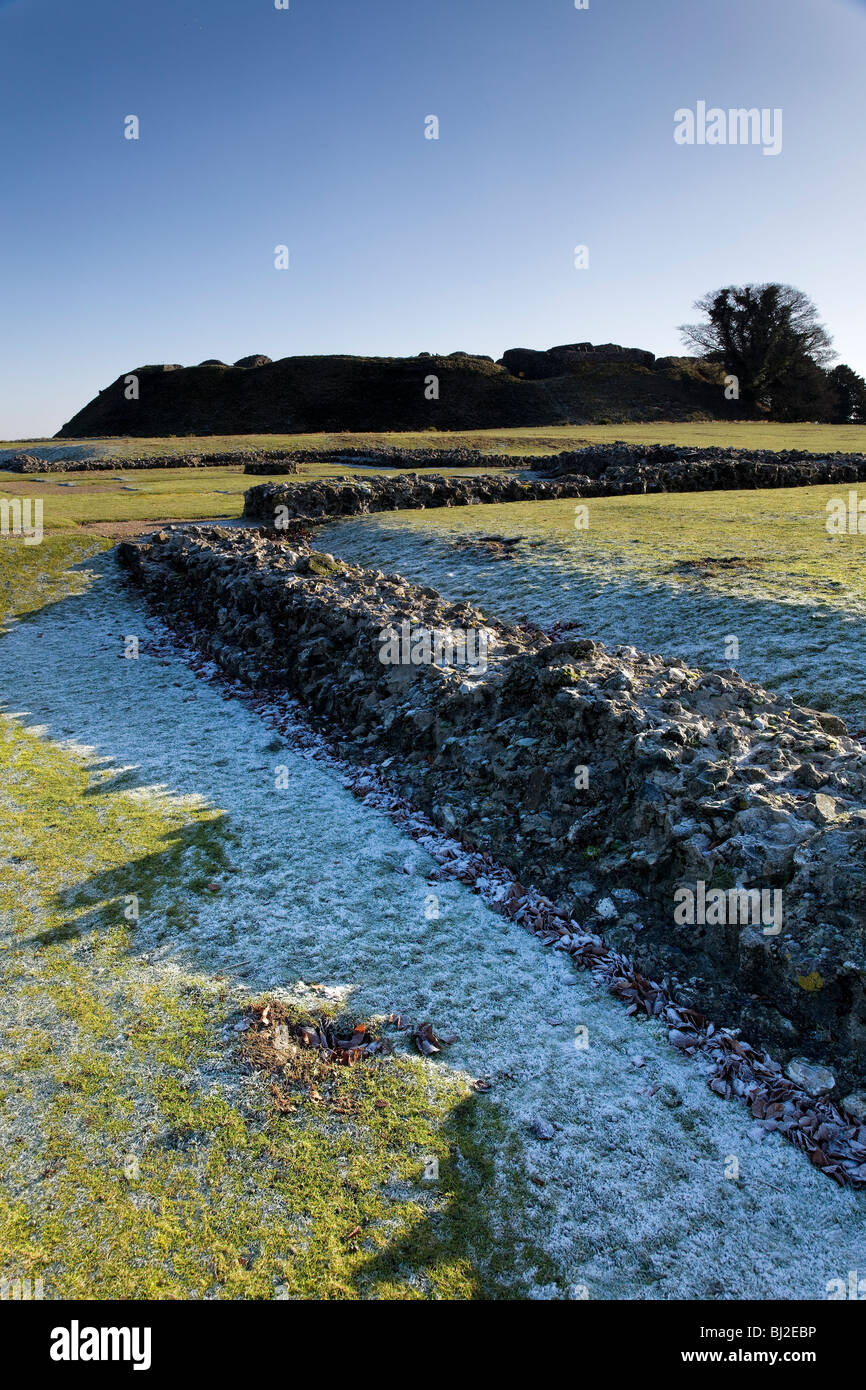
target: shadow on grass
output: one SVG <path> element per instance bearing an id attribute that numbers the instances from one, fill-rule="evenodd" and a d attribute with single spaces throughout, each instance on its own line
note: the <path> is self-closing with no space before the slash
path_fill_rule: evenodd
<path id="1" fill-rule="evenodd" d="M 264 1081 L 275 1103 L 274 1114 L 291 1144 L 295 1125 L 309 1126 L 319 1135 L 324 1153 L 336 1143 L 344 1163 L 342 1196 L 351 1196 L 358 1179 L 358 1164 L 364 1161 L 375 1200 L 344 1240 L 353 1246 L 354 1282 L 362 1298 L 427 1297 L 435 1299 L 515 1297 L 536 1282 L 557 1286 L 553 1263 L 533 1243 L 517 1236 L 513 1213 L 531 1204 L 525 1185 L 525 1158 L 492 1097 L 477 1095 L 453 1074 L 412 1054 L 362 1053 L 348 1066 L 339 1039 L 389 1044 L 390 1035 L 351 1012 L 336 1014 L 328 1004 L 303 1010 L 274 995 L 261 995 L 250 1007 L 239 1050 L 244 1062 Z"/>
<path id="2" fill-rule="evenodd" d="M 89 932 L 102 930 L 114 910 L 118 922 L 125 921 L 132 927 L 136 919 L 125 918 L 126 899 L 133 895 L 137 898 L 136 910 L 140 915 L 155 910 L 157 896 L 170 885 L 177 899 L 200 896 L 214 875 L 224 870 L 227 859 L 222 840 L 222 827 L 230 818 L 223 812 L 205 823 L 183 827 L 168 834 L 164 848 L 97 873 L 54 896 L 51 904 L 57 911 L 67 912 L 98 902 L 90 911 L 56 927 L 21 940 L 20 945 L 32 944 L 38 947 L 83 937 Z M 182 930 L 182 909 L 178 903 L 170 912 L 170 928 Z M 87 788 L 84 795 L 91 797 L 115 790 L 113 780 L 100 788 Z M 200 861 L 190 877 L 183 862 L 190 852 L 196 853 Z M 125 778 L 123 790 L 131 789 Z"/>
<path id="3" fill-rule="evenodd" d="M 363 1263 L 358 1275 L 359 1288 L 379 1298 L 389 1288 L 415 1284 L 421 1294 L 439 1300 L 462 1298 L 490 1300 L 525 1298 L 530 1287 L 558 1285 L 558 1272 L 545 1250 L 517 1234 L 524 1222 L 512 1219 L 529 1205 L 524 1168 L 525 1161 L 491 1097 L 468 1097 L 452 1108 L 439 1133 L 448 1153 L 435 1178 L 421 1177 L 419 1186 L 432 1189 L 431 1209 L 420 1223 L 395 1237 Z"/>
<path id="4" fill-rule="evenodd" d="M 188 1044 L 193 1024 L 166 996 L 166 1013 L 141 1020 L 142 1078 L 159 1115 L 159 1131 L 149 1149 L 158 1172 L 168 1169 L 184 1194 L 195 1173 L 178 1178 L 188 1148 L 192 1157 L 207 1150 L 212 1183 L 199 1230 L 178 1222 L 168 1235 L 168 1262 L 205 1242 L 215 1224 L 233 1272 L 215 1296 L 270 1298 L 269 1292 L 234 1293 L 238 1253 L 256 1245 L 249 1231 L 274 1205 L 284 1226 L 288 1210 L 314 1230 L 315 1272 L 300 1277 L 301 1296 L 458 1299 L 512 1297 L 526 1266 L 547 1270 L 543 1257 L 516 1240 L 506 1212 L 526 1205 L 521 1154 L 491 1097 L 462 1096 L 457 1079 L 433 1064 L 399 1059 L 343 1077 L 342 1084 L 363 1091 L 361 1112 L 326 1114 L 305 1099 L 291 1122 L 269 1110 L 267 1093 L 247 1094 L 229 1110 L 209 1075 L 212 1061 L 228 1076 L 237 1072 L 231 1038 L 222 1031 L 236 1006 L 231 998 L 196 1023 L 199 1066 Z M 94 1034 L 85 1058 L 63 1074 L 64 1109 L 82 1117 L 94 1146 L 81 1148 L 81 1173 L 90 1173 L 94 1192 L 107 1190 L 99 1127 L 123 1122 L 110 1085 L 123 1070 L 112 1041 L 119 1009 L 124 1009 L 130 1031 L 139 1026 L 135 980 L 125 977 L 122 960 L 168 940 L 184 948 L 183 978 L 197 970 L 216 983 L 214 955 L 183 930 L 227 867 L 228 813 L 135 794 L 146 790 L 136 769 L 117 767 L 105 756 L 86 763 L 23 728 L 8 748 L 15 774 L 7 783 L 17 810 L 28 807 L 21 840 L 34 886 L 41 890 L 42 929 L 26 933 L 29 910 L 24 900 L 18 951 L 36 956 L 26 978 L 38 981 L 47 1023 L 58 991 L 61 1018 L 70 1010 L 85 1030 L 88 993 L 107 1019 L 105 1036 Z M 58 1223 L 49 1243 L 67 1264 L 66 1240 L 92 1256 L 93 1240 Z M 138 1229 L 142 1213 L 128 1210 L 122 1191 L 115 1207 L 126 1238 Z M 123 1086 L 138 1088 L 139 1067 L 131 1051 Z M 131 894 L 146 925 L 139 928 L 124 915 Z M 160 1259 L 146 1255 L 160 1287 L 168 1287 Z M 438 1156 L 438 1177 L 426 1179 L 425 1153 Z M 255 1222 L 250 1214 L 246 1174 L 254 1174 Z M 355 1168 L 354 1186 L 343 1178 L 339 1155 Z M 54 1147 L 66 1145 L 63 1127 L 49 1133 Z M 113 939 L 114 955 L 100 956 L 101 941 Z M 89 962 L 109 965 L 92 976 Z M 114 1006 L 113 990 L 130 1001 Z M 70 1214 L 81 1198 L 70 1191 Z M 82 601 L 73 595 L 48 606 Z"/>

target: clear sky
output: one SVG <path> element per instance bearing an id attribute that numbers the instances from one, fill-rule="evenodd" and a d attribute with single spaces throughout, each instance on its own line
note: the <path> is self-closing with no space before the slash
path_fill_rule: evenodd
<path id="1" fill-rule="evenodd" d="M 660 355 L 683 351 L 677 331 L 698 296 L 723 284 L 774 279 L 794 284 L 815 300 L 842 359 L 866 375 L 865 256 L 866 8 L 861 0 L 595 0 L 583 11 L 570 0 L 291 0 L 287 11 L 265 0 L 0 0 L 2 199 L 0 230 L 0 439 L 50 434 L 119 373 L 147 363 L 335 352 L 391 355 L 468 350 L 499 356 L 507 348 L 586 340 L 646 347 Z M 783 109 L 783 148 L 776 157 L 755 146 L 676 145 L 674 110 L 707 106 Z M 127 115 L 140 117 L 140 140 L 123 138 Z M 290 247 L 290 269 L 273 267 L 278 243 Z M 429 114 L 440 119 L 439 141 L 424 139 Z M 589 247 L 589 268 L 573 266 L 578 243 Z"/>

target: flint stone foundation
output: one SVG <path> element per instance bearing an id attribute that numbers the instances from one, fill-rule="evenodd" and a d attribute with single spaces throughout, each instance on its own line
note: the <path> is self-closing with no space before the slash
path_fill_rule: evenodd
<path id="1" fill-rule="evenodd" d="M 49 458 L 34 454 L 21 453 L 6 461 L 2 466 L 10 471 L 22 473 L 40 473 L 82 471 L 126 471 L 134 469 L 199 468 L 247 464 L 254 460 L 263 472 L 275 471 L 290 474 L 298 472 L 298 464 L 293 454 L 279 451 L 246 451 L 197 454 L 189 453 L 119 457 L 102 455 L 74 458 Z"/>
<path id="2" fill-rule="evenodd" d="M 509 866 L 522 881 L 544 889 L 588 930 L 597 930 L 650 976 L 674 975 L 679 998 L 772 1049 L 781 1061 L 796 1056 L 831 1065 L 842 1089 L 866 1082 L 866 754 L 837 717 L 795 705 L 729 671 L 688 670 L 630 647 L 606 648 L 588 639 L 554 641 L 536 628 L 498 623 L 469 604 L 448 604 L 436 592 L 255 532 L 190 527 L 169 529 L 119 546 L 119 560 L 168 623 L 212 657 L 225 673 L 255 687 L 291 691 L 327 733 L 341 756 L 361 763 L 393 759 L 383 777 L 445 829 Z M 429 628 L 486 626 L 489 636 L 486 673 L 426 666 L 384 666 L 379 658 L 381 631 L 405 622 Z M 781 889 L 784 912 L 781 933 L 766 935 L 761 924 L 675 924 L 675 891 L 702 882 L 709 888 Z M 292 819 L 304 806 L 287 806 L 288 849 Z"/>
<path id="3" fill-rule="evenodd" d="M 538 472 L 538 477 L 520 478 L 506 472 L 449 478 L 438 474 L 331 478 L 293 484 L 264 483 L 246 491 L 244 514 L 248 519 L 272 521 L 277 506 L 286 507 L 288 517 L 300 520 L 371 513 L 388 510 L 655 493 L 793 487 L 830 483 L 848 486 L 866 481 L 866 454 L 815 455 L 801 451 L 782 452 L 679 448 L 672 446 L 643 447 L 619 444 L 543 457 L 506 460 L 503 455 L 492 460 L 497 466 Z M 246 466 L 245 473 L 272 471 L 255 462 Z"/>

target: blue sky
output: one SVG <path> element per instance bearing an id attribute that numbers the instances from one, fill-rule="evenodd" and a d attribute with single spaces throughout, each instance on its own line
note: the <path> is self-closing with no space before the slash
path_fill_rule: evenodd
<path id="1" fill-rule="evenodd" d="M 594 0 L 581 12 L 569 0 L 293 0 L 287 12 L 267 0 L 76 0 L 0 0 L 0 142 L 4 198 L 0 232 L 0 438 L 48 435 L 121 372 L 146 363 L 338 352 L 392 355 L 461 349 L 488 353 L 578 340 L 615 341 L 665 354 L 682 351 L 677 331 L 698 295 L 724 284 L 773 279 L 795 284 L 815 300 L 842 359 L 866 375 L 866 292 L 863 271 L 866 6 L 855 0 Z M 752 146 L 679 146 L 673 141 L 674 110 L 708 104 L 783 109 L 783 149 L 775 158 Z M 124 117 L 140 117 L 140 140 L 123 139 Z M 277 244 L 290 246 L 290 270 L 273 268 Z M 440 118 L 439 141 L 423 138 L 427 115 Z M 573 267 L 576 244 L 589 246 L 589 269 Z"/>

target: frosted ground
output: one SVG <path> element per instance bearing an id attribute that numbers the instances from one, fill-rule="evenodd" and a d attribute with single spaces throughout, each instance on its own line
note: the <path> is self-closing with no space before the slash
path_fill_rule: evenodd
<path id="1" fill-rule="evenodd" d="M 91 445 L 68 444 L 64 445 L 29 445 L 25 443 L 0 449 L 0 468 L 2 468 L 19 454 L 27 454 L 54 462 L 67 459 L 72 460 L 87 458 L 110 456 L 112 452 L 111 444 L 101 444 L 97 442 Z"/>
<path id="2" fill-rule="evenodd" d="M 744 676 L 852 720 L 854 730 L 866 724 L 866 535 L 828 535 L 826 501 L 847 494 L 847 488 L 823 486 L 812 488 L 637 496 L 588 500 L 589 529 L 575 530 L 575 502 L 486 505 L 382 514 L 340 522 L 319 533 L 317 544 L 342 556 L 431 585 L 451 599 L 469 598 L 502 619 L 524 616 L 538 623 L 576 622 L 578 633 L 610 643 L 626 643 L 713 670 L 734 665 Z M 510 559 L 495 560 L 482 551 L 458 548 L 478 536 L 520 537 Z M 739 640 L 739 656 L 726 653 L 726 640 L 731 634 Z"/>
<path id="3" fill-rule="evenodd" d="M 343 993 L 360 1012 L 431 1018 L 439 1031 L 459 1033 L 459 1042 L 426 1065 L 489 1078 L 491 1089 L 474 1103 L 498 1109 L 510 1139 L 499 1161 L 519 1163 L 531 1181 L 524 1208 L 510 1212 L 509 1221 L 549 1253 L 558 1278 L 515 1289 L 517 1296 L 615 1298 L 824 1298 L 827 1281 L 866 1267 L 863 1196 L 838 1188 L 777 1136 L 761 1137 L 744 1108 L 710 1094 L 697 1064 L 671 1049 L 655 1024 L 635 1022 L 585 974 L 495 913 L 459 883 L 429 883 L 434 861 L 384 817 L 351 797 L 336 771 L 280 744 L 255 711 L 194 674 L 179 658 L 159 649 L 120 661 L 123 635 L 159 636 L 139 599 L 123 589 L 111 554 L 87 563 L 93 586 L 16 625 L 0 641 L 0 691 L 5 709 L 52 739 L 91 747 L 157 792 L 202 797 L 227 813 L 233 833 L 231 889 L 200 908 L 198 924 L 177 940 L 154 911 L 139 923 L 139 948 L 157 962 L 208 972 L 229 971 L 252 991 L 278 987 L 302 1000 L 309 980 Z M 432 886 L 440 899 L 440 920 L 426 921 L 423 903 Z M 277 793 L 273 779 L 278 764 L 289 769 L 289 790 Z M 741 1183 L 724 1179 L 729 1155 L 739 1160 Z M 575 1048 L 575 1029 L 588 1028 L 589 1048 Z M 432 575 L 407 566 L 419 582 Z M 433 542 L 429 564 L 441 567 Z"/>

